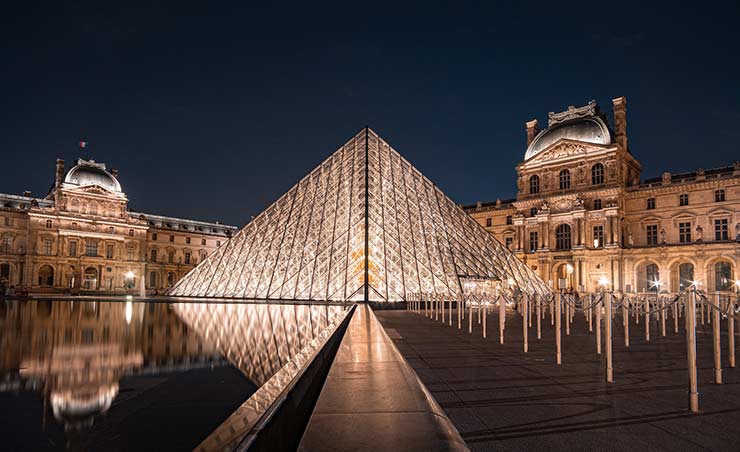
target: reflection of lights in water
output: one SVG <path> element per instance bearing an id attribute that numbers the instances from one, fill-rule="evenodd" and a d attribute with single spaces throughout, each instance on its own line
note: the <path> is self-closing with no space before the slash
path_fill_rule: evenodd
<path id="1" fill-rule="evenodd" d="M 127 301 L 125 305 L 125 314 L 126 324 L 130 324 L 132 317 L 132 310 L 133 306 L 131 301 Z"/>

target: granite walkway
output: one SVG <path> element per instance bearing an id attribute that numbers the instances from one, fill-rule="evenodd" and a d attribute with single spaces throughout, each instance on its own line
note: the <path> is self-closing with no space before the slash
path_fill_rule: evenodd
<path id="1" fill-rule="evenodd" d="M 686 346 L 682 323 L 677 334 L 672 333 L 672 320 L 668 322 L 667 337 L 659 337 L 652 323 L 652 342 L 644 341 L 644 321 L 638 326 L 631 322 L 630 348 L 625 348 L 620 317 L 615 319 L 614 352 L 614 384 L 605 384 L 603 356 L 596 354 L 595 338 L 582 314 L 577 314 L 569 337 L 563 332 L 563 364 L 556 366 L 554 332 L 548 315 L 542 323 L 542 340 L 536 340 L 536 331 L 529 331 L 529 354 L 522 353 L 522 324 L 519 316 L 508 315 L 505 345 L 498 344 L 498 314 L 488 316 L 488 339 L 482 338 L 481 326 L 474 322 L 474 334 L 467 333 L 467 323 L 458 331 L 455 318 L 453 327 L 406 311 L 377 311 L 378 319 L 472 450 L 603 450 L 649 450 L 654 451 L 715 450 L 740 451 L 740 368 L 727 369 L 727 338 L 723 327 L 724 385 L 713 384 L 712 330 L 708 323 L 697 330 L 700 404 L 701 414 L 687 412 Z"/>

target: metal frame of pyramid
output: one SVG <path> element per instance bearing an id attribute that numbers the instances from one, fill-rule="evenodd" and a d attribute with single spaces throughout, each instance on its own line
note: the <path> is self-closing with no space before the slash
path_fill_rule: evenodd
<path id="1" fill-rule="evenodd" d="M 218 249 L 212 253 L 167 292 L 173 296 L 318 301 L 358 301 L 381 302 L 405 301 L 418 294 L 461 300 L 463 296 L 462 279 L 473 277 L 515 282 L 520 289 L 531 294 L 550 294 L 550 289 L 539 277 L 372 130 L 366 127 L 336 151 Z"/>

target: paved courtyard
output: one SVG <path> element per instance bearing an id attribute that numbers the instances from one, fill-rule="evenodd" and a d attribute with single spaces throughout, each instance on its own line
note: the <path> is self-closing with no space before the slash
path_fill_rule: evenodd
<path id="1" fill-rule="evenodd" d="M 722 324 L 723 385 L 713 384 L 712 325 L 699 325 L 697 332 L 698 374 L 701 414 L 688 412 L 685 333 L 681 322 L 678 334 L 673 334 L 673 319 L 667 320 L 667 337 L 661 337 L 657 322 L 652 322 L 651 343 L 644 340 L 644 322 L 630 324 L 630 347 L 625 349 L 621 317 L 614 320 L 614 384 L 605 384 L 603 355 L 597 355 L 594 335 L 588 333 L 587 320 L 578 312 L 569 337 L 563 332 L 562 366 L 555 365 L 554 331 L 548 314 L 542 323 L 542 339 L 537 341 L 535 328 L 529 331 L 529 354 L 522 353 L 522 324 L 519 315 L 508 314 L 505 345 L 498 344 L 498 314 L 488 316 L 488 339 L 482 338 L 480 325 L 475 322 L 473 334 L 467 333 L 467 318 L 463 323 L 463 329 L 458 331 L 455 315 L 452 327 L 407 311 L 376 311 L 377 316 L 390 336 L 452 421 L 472 450 L 721 450 L 740 450 L 740 370 L 727 367 L 726 321 Z"/>

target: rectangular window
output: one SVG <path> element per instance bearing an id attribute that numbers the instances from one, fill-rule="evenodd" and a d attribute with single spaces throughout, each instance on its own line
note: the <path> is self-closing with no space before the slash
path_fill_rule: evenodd
<path id="1" fill-rule="evenodd" d="M 202 245 L 205 246 L 206 244 L 206 239 L 202 239 Z"/>
<path id="2" fill-rule="evenodd" d="M 511 215 L 507 215 L 509 216 L 506 216 L 506 224 L 508 225 L 512 225 L 513 223 L 513 217 Z"/>
<path id="3" fill-rule="evenodd" d="M 11 236 L 7 235 L 3 237 L 2 242 L 2 252 L 7 253 L 11 253 L 12 251 L 12 242 L 13 240 Z"/>
<path id="4" fill-rule="evenodd" d="M 531 231 L 529 235 L 529 248 L 530 252 L 536 252 L 538 248 L 538 232 L 534 231 Z"/>
<path id="5" fill-rule="evenodd" d="M 114 254 L 114 247 L 112 244 L 108 244 L 107 246 L 106 244 L 106 258 L 108 259 L 112 259 Z"/>
<path id="6" fill-rule="evenodd" d="M 680 222 L 679 225 L 679 243 L 691 243 L 691 222 Z"/>
<path id="7" fill-rule="evenodd" d="M 98 255 L 98 244 L 96 241 L 88 240 L 85 243 L 85 255 L 89 257 L 97 257 Z"/>
<path id="8" fill-rule="evenodd" d="M 679 205 L 681 206 L 685 206 L 689 204 L 689 199 L 688 194 L 681 194 L 679 197 Z"/>
<path id="9" fill-rule="evenodd" d="M 715 229 L 715 240 L 728 240 L 729 238 L 728 223 L 728 219 L 720 219 L 714 221 Z"/>
<path id="10" fill-rule="evenodd" d="M 190 237 L 186 237 L 186 244 L 190 244 L 191 243 L 191 239 Z"/>
<path id="11" fill-rule="evenodd" d="M 221 241 L 217 241 L 216 244 L 217 247 L 220 247 L 221 245 Z"/>
<path id="12" fill-rule="evenodd" d="M 168 254 L 168 262 L 171 263 L 169 264 L 174 263 L 174 252 L 172 251 L 171 250 Z"/>
<path id="13" fill-rule="evenodd" d="M 715 191 L 715 202 L 721 202 L 725 201 L 725 190 L 721 189 Z"/>
<path id="14" fill-rule="evenodd" d="M 70 241 L 69 244 L 69 256 L 72 257 L 76 257 L 77 255 L 77 241 Z"/>
<path id="15" fill-rule="evenodd" d="M 129 246 L 128 248 L 127 246 L 127 260 L 131 261 L 135 260 L 134 259 L 135 248 L 133 246 Z"/>
<path id="16" fill-rule="evenodd" d="M 505 240 L 505 246 L 508 248 L 506 249 L 511 249 L 511 246 L 513 242 L 513 237 L 506 237 Z"/>
<path id="17" fill-rule="evenodd" d="M 649 198 L 647 199 L 646 208 L 650 210 L 657 208 L 656 207 L 656 205 L 655 198 Z"/>
<path id="18" fill-rule="evenodd" d="M 44 239 L 43 242 L 43 254 L 47 255 L 51 255 L 52 253 L 52 247 L 53 243 L 52 239 Z"/>
<path id="19" fill-rule="evenodd" d="M 596 248 L 600 248 L 604 247 L 604 229 L 603 225 L 593 226 L 593 230 L 594 246 Z"/>
<path id="20" fill-rule="evenodd" d="M 647 244 L 650 245 L 657 245 L 658 243 L 658 225 L 647 225 L 646 229 L 647 239 Z"/>
<path id="21" fill-rule="evenodd" d="M 9 216 L 5 216 L 7 217 L 4 217 L 4 222 L 5 226 L 10 227 L 14 226 L 13 225 L 13 218 Z"/>
<path id="22" fill-rule="evenodd" d="M 184 255 L 184 262 L 187 266 L 188 265 L 191 263 L 191 253 L 187 252 Z"/>
<path id="23" fill-rule="evenodd" d="M 174 242 L 174 235 L 170 235 L 169 237 L 169 241 L 172 242 Z"/>
<path id="24" fill-rule="evenodd" d="M 491 227 L 492 225 L 492 220 L 489 216 L 489 218 L 486 218 L 486 227 Z"/>
<path id="25" fill-rule="evenodd" d="M 600 199 L 595 199 L 593 202 L 594 210 L 601 210 L 602 208 L 602 200 Z"/>
<path id="26" fill-rule="evenodd" d="M 157 240 L 157 233 L 152 233 L 152 240 L 155 241 Z"/>
<path id="27" fill-rule="evenodd" d="M 537 211 L 538 213 L 537 207 L 533 207 L 531 208 L 530 209 L 530 216 L 532 216 L 533 217 L 537 215 Z"/>
<path id="28" fill-rule="evenodd" d="M 152 249 L 150 253 L 150 261 L 152 262 L 156 262 L 157 260 L 157 251 L 156 249 Z"/>

